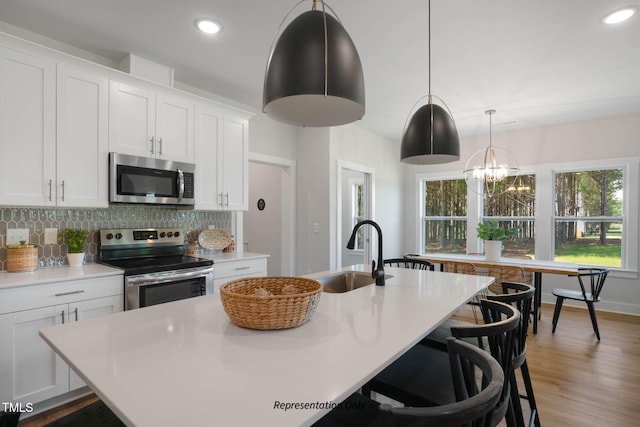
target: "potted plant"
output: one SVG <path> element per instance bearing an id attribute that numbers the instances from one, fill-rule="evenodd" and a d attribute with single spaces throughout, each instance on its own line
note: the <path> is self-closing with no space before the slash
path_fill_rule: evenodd
<path id="1" fill-rule="evenodd" d="M 87 230 L 70 228 L 65 228 L 63 234 L 66 240 L 68 249 L 67 254 L 68 261 L 70 266 L 82 266 L 84 259 L 84 245 L 85 239 L 89 236 L 89 232 Z"/>
<path id="2" fill-rule="evenodd" d="M 479 223 L 477 226 L 478 237 L 485 241 L 485 259 L 492 261 L 498 261 L 501 256 L 501 252 L 503 248 L 502 242 L 511 238 L 515 235 L 516 229 L 514 228 L 505 228 L 500 226 L 497 220 L 492 220 L 485 223 Z"/>

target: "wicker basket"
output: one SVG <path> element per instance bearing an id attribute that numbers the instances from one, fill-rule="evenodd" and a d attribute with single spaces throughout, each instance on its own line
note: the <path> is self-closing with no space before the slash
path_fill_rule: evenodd
<path id="1" fill-rule="evenodd" d="M 254 277 L 234 280 L 223 284 L 220 288 L 220 295 L 225 311 L 233 323 L 241 327 L 264 330 L 292 328 L 306 323 L 312 316 L 319 302 L 322 291 L 322 285 L 314 280 L 297 277 Z"/>
<path id="2" fill-rule="evenodd" d="M 22 245 L 8 246 L 7 249 L 7 272 L 20 272 L 33 271 L 38 268 L 38 249 L 35 245 L 23 244 Z"/>

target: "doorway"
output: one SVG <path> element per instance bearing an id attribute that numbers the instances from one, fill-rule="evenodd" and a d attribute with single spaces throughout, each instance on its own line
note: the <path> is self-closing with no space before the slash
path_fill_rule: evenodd
<path id="1" fill-rule="evenodd" d="M 372 258 L 371 239 L 371 227 L 366 226 L 359 229 L 356 237 L 354 250 L 348 250 L 346 246 L 356 223 L 363 219 L 372 219 L 373 193 L 373 170 L 360 165 L 344 162 L 338 162 L 338 221 L 338 250 L 336 251 L 338 258 L 336 265 L 342 267 L 357 264 L 368 264 Z"/>
<path id="2" fill-rule="evenodd" d="M 295 220 L 294 216 L 295 196 L 294 190 L 295 174 L 295 161 L 256 154 L 249 154 L 249 206 L 243 217 L 243 229 L 244 251 L 269 255 L 267 266 L 267 276 L 293 276 L 295 263 L 294 254 L 294 234 Z"/>

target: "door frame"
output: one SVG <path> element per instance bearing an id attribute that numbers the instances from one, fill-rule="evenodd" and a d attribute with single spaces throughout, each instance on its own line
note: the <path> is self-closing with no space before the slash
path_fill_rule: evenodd
<path id="1" fill-rule="evenodd" d="M 296 180 L 296 161 L 258 153 L 249 152 L 248 159 L 249 162 L 260 163 L 275 166 L 284 170 L 287 178 L 281 180 L 282 200 L 282 211 L 281 226 L 282 234 L 281 272 L 283 276 L 295 276 L 295 208 L 296 204 L 295 200 L 296 190 L 295 184 Z"/>
<path id="2" fill-rule="evenodd" d="M 334 253 L 334 264 L 331 268 L 342 268 L 342 254 L 341 245 L 347 243 L 342 241 L 342 217 L 343 213 L 342 198 L 342 173 L 344 169 L 364 173 L 365 191 L 367 202 L 365 209 L 365 217 L 374 221 L 373 215 L 374 197 L 375 169 L 363 165 L 341 160 L 338 160 L 336 170 L 336 231 L 335 238 L 336 245 Z M 371 227 L 364 227 L 365 238 L 364 261 L 366 263 L 368 259 L 372 259 Z"/>

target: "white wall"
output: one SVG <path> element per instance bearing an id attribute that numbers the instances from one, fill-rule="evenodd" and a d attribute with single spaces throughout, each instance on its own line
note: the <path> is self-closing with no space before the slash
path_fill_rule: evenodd
<path id="1" fill-rule="evenodd" d="M 494 132 L 493 144 L 510 149 L 518 159 L 521 167 L 604 159 L 632 158 L 640 156 L 640 114 L 636 114 L 513 132 Z M 488 135 L 461 139 L 461 160 L 450 164 L 429 166 L 406 166 L 404 180 L 406 191 L 404 197 L 406 209 L 403 213 L 405 219 L 404 240 L 406 246 L 414 246 L 416 229 L 415 222 L 415 177 L 415 173 L 455 171 L 461 174 L 467 160 L 474 152 L 488 145 Z M 630 313 L 640 315 L 640 282 L 638 272 L 634 270 L 625 272 L 612 272 L 607 280 L 598 309 Z M 556 275 L 543 275 L 543 301 L 554 303 L 555 299 L 550 293 L 553 287 L 577 287 L 577 279 Z M 627 184 L 629 189 L 640 199 L 640 183 L 637 176 L 634 181 Z M 635 262 L 636 266 L 640 265 L 639 248 L 637 242 L 629 251 Z M 639 224 L 631 224 L 637 233 Z M 638 205 L 631 208 L 638 211 Z"/>
<path id="2" fill-rule="evenodd" d="M 282 249 L 283 239 L 282 220 L 284 213 L 282 207 L 283 188 L 281 181 L 282 168 L 276 165 L 254 162 L 249 162 L 249 209 L 243 214 L 243 219 L 245 251 L 268 254 L 267 271 L 268 276 L 282 276 Z M 257 202 L 260 198 L 266 202 L 262 211 L 258 209 Z"/>
<path id="3" fill-rule="evenodd" d="M 402 234 L 403 226 L 401 219 L 403 215 L 403 166 L 400 162 L 400 147 L 397 142 L 391 141 L 367 130 L 356 124 L 331 128 L 331 149 L 332 163 L 336 164 L 338 160 L 354 163 L 373 170 L 374 181 L 373 186 L 374 192 L 373 201 L 373 220 L 379 224 L 383 232 L 383 253 L 384 259 L 394 257 L 408 251 L 403 244 Z M 372 233 L 373 258 L 377 260 L 377 242 L 375 233 Z"/>

